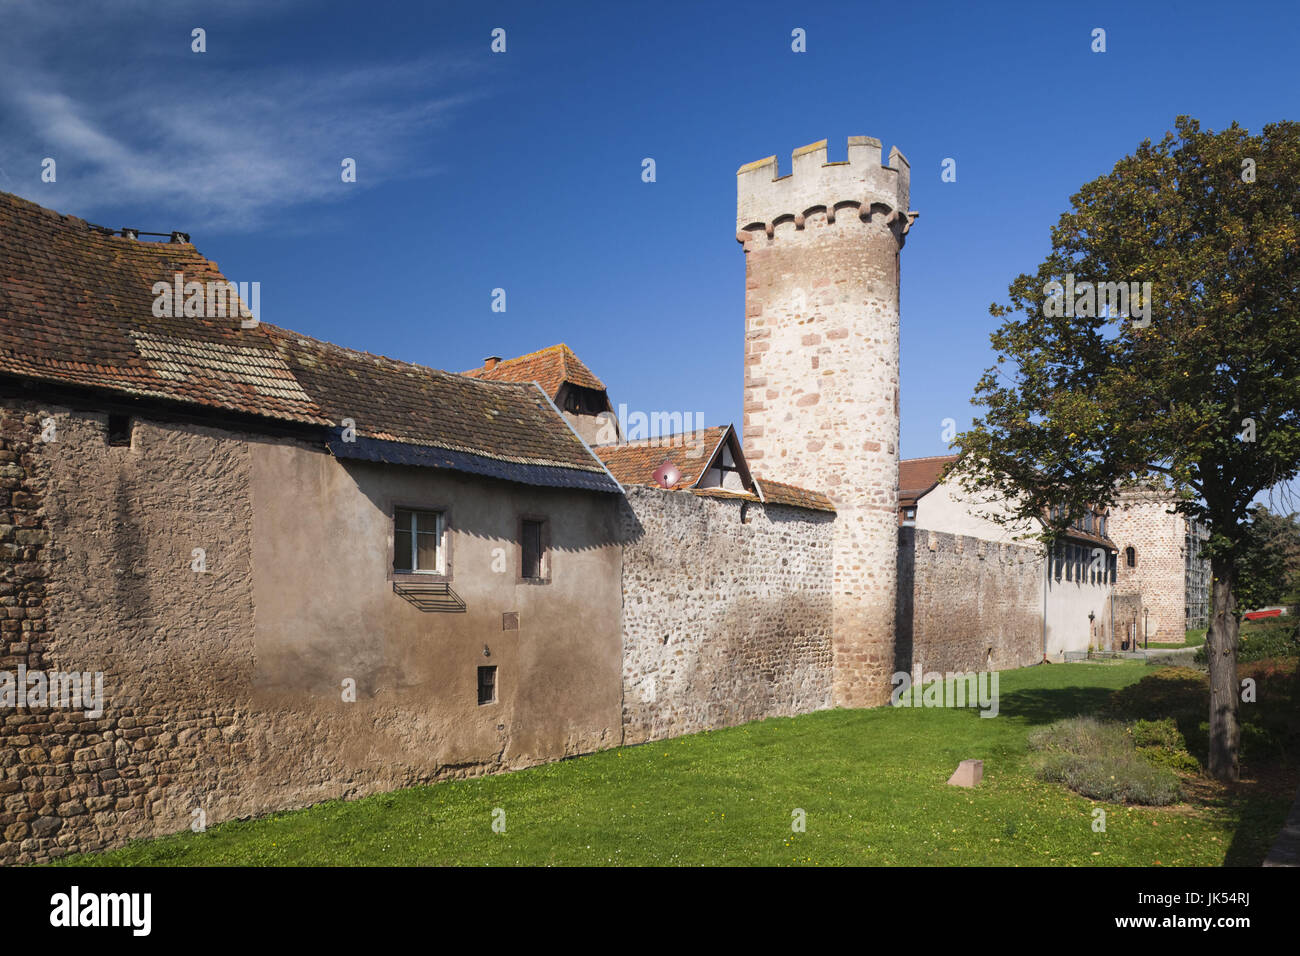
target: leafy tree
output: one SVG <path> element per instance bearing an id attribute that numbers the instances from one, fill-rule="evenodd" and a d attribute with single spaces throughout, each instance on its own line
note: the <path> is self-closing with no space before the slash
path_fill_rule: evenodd
<path id="1" fill-rule="evenodd" d="M 1057 534 L 1089 505 L 1113 505 L 1121 486 L 1161 481 L 1178 493 L 1176 510 L 1209 523 L 1213 608 L 1207 640 L 1211 682 L 1209 770 L 1221 780 L 1239 778 L 1238 593 L 1246 546 L 1248 507 L 1258 494 L 1297 476 L 1300 457 L 1300 123 L 1272 123 L 1255 136 L 1235 124 L 1215 134 L 1188 117 L 1178 117 L 1175 131 L 1154 144 L 1148 139 L 1108 173 L 1082 186 L 1053 230 L 1051 252 L 1034 273 L 1021 275 L 1009 286 L 1009 300 L 989 309 L 1002 323 L 991 336 L 997 363 L 980 378 L 972 402 L 986 411 L 953 443 L 965 452 L 958 470 L 967 488 L 993 490 L 1015 506 L 1011 520 L 1045 519 L 1043 536 Z M 1064 503 L 1064 514 L 1052 519 L 1049 508 Z M 1127 300 L 1112 283 L 1129 283 Z"/>
<path id="2" fill-rule="evenodd" d="M 1295 556 L 1295 550 L 1300 543 L 1297 534 L 1298 530 L 1291 520 L 1274 514 L 1263 506 L 1255 506 L 1250 511 L 1250 521 L 1244 525 L 1238 572 L 1237 598 L 1239 607 L 1246 610 L 1276 603 L 1281 600 L 1288 590 L 1288 560 Z"/>

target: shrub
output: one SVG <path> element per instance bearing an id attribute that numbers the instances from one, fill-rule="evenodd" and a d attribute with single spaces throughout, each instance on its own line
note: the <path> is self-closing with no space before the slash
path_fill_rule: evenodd
<path id="1" fill-rule="evenodd" d="M 1146 748 L 1137 748 L 1137 752 L 1142 759 L 1152 766 L 1165 768 L 1178 773 L 1194 774 L 1201 772 L 1202 768 L 1201 762 L 1189 752 L 1185 750 L 1172 751 L 1165 748 L 1148 747 Z"/>
<path id="2" fill-rule="evenodd" d="M 1105 715 L 1116 720 L 1135 720 L 1134 737 L 1136 747 L 1160 746 L 1166 750 L 1165 755 L 1145 754 L 1151 760 L 1178 770 L 1185 762 L 1166 746 L 1173 741 L 1167 726 L 1172 723 L 1188 754 L 1204 762 L 1208 745 L 1208 675 L 1188 667 L 1169 667 L 1149 674 L 1136 683 L 1113 692 Z M 1245 761 L 1264 761 L 1300 757 L 1300 663 L 1294 658 L 1244 662 L 1239 666 L 1238 677 L 1255 681 L 1255 701 L 1241 703 L 1239 712 L 1242 723 L 1241 757 Z"/>
<path id="3" fill-rule="evenodd" d="M 1157 720 L 1172 718 L 1179 727 L 1184 726 L 1179 717 L 1204 718 L 1208 713 L 1209 700 L 1208 679 L 1206 674 L 1194 668 L 1175 666 L 1157 669 L 1137 682 L 1120 689 L 1112 694 L 1110 704 L 1110 715 L 1122 719 L 1136 719 Z"/>
<path id="4" fill-rule="evenodd" d="M 1243 621 L 1239 635 L 1238 663 L 1246 663 L 1268 659 L 1289 659 L 1300 658 L 1300 627 L 1286 617 L 1252 622 Z M 1206 645 L 1202 645 L 1193 657 L 1196 663 L 1207 664 Z"/>
<path id="5" fill-rule="evenodd" d="M 1188 752 L 1186 740 L 1171 717 L 1158 720 L 1138 720 L 1130 727 L 1130 733 L 1139 755 L 1154 766 L 1163 767 L 1182 773 L 1198 773 L 1201 769 L 1201 763 Z"/>
<path id="6" fill-rule="evenodd" d="M 1139 748 L 1150 747 L 1177 750 L 1185 749 L 1184 738 L 1171 717 L 1158 720 L 1138 720 L 1132 725 L 1131 732 L 1135 746 Z"/>
<path id="7" fill-rule="evenodd" d="M 1033 759 L 1036 775 L 1045 781 L 1061 783 L 1084 796 L 1111 802 L 1150 805 L 1167 805 L 1182 799 L 1181 785 L 1175 772 L 1167 766 L 1158 766 L 1138 752 L 1130 729 L 1123 724 L 1084 717 L 1059 721 L 1032 734 L 1029 739 L 1030 747 L 1038 752 Z M 1168 753 L 1163 746 L 1153 746 L 1160 754 Z M 1162 727 L 1158 734 L 1168 738 L 1168 730 Z M 1150 735 L 1153 731 L 1145 729 L 1144 734 Z"/>

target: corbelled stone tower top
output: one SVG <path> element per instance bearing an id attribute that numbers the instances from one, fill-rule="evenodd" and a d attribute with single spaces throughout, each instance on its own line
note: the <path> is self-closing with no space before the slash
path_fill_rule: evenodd
<path id="1" fill-rule="evenodd" d="M 899 252 L 916 214 L 908 212 L 910 168 L 900 151 L 892 149 L 888 166 L 881 166 L 881 142 L 865 136 L 848 139 L 848 161 L 828 163 L 825 140 L 794 151 L 791 174 L 780 176 L 775 156 L 741 167 L 738 173 L 737 236 L 746 253 L 746 315 L 744 437 L 748 460 L 764 476 L 828 492 L 837 507 L 834 536 L 834 702 L 841 707 L 885 703 L 894 669 L 899 413 Z"/>
<path id="2" fill-rule="evenodd" d="M 776 155 L 741 166 L 738 172 L 737 230 L 739 241 L 746 241 L 750 229 L 763 228 L 771 237 L 774 225 L 787 219 L 801 229 L 807 216 L 819 211 L 829 211 L 832 223 L 836 212 L 847 207 L 866 219 L 873 210 L 883 213 L 891 222 L 905 216 L 904 233 L 917 214 L 909 213 L 910 165 L 896 146 L 890 150 L 888 166 L 881 166 L 882 146 L 880 140 L 865 136 L 848 137 L 848 161 L 827 163 L 827 141 L 823 140 L 794 150 L 792 157 L 792 172 L 781 177 Z"/>

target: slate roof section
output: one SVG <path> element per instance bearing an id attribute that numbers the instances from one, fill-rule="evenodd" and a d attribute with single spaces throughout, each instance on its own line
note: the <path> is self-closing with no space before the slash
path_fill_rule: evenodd
<path id="1" fill-rule="evenodd" d="M 81 219 L 56 213 L 11 194 L 0 192 L 0 372 L 46 381 L 111 390 L 305 423 L 326 424 L 328 420 L 277 360 L 265 330 L 241 329 L 238 315 L 223 319 L 153 316 L 154 284 L 183 273 L 185 282 L 226 282 L 225 277 L 189 243 L 147 242 L 103 234 Z"/>
<path id="2" fill-rule="evenodd" d="M 264 323 L 245 330 L 237 313 L 225 318 L 153 316 L 154 284 L 182 273 L 186 282 L 226 282 L 225 277 L 189 243 L 147 242 L 105 234 L 77 217 L 64 216 L 7 193 L 0 193 L 0 373 L 74 386 L 95 388 L 336 429 L 349 417 L 376 460 L 395 460 L 399 453 L 384 442 L 423 449 L 404 453 L 409 462 L 448 467 L 529 483 L 618 490 L 600 464 L 536 385 L 505 381 L 483 381 L 329 344 Z"/>
<path id="3" fill-rule="evenodd" d="M 899 460 L 899 501 L 901 507 L 914 504 L 937 485 L 945 467 L 959 459 L 959 455 L 949 455 Z"/>
<path id="4" fill-rule="evenodd" d="M 369 461 L 400 465 L 443 468 L 532 485 L 573 488 L 610 493 L 621 493 L 622 489 L 605 471 L 547 466 L 509 461 L 429 446 L 359 437 L 354 441 L 333 440 L 328 443 L 329 451 L 337 458 Z"/>
<path id="5" fill-rule="evenodd" d="M 567 383 L 599 391 L 605 391 L 606 387 L 576 355 L 566 344 L 562 343 L 521 356 L 501 361 L 491 368 L 481 367 L 464 372 L 465 376 L 493 381 L 503 381 L 520 383 L 537 382 L 553 400 L 557 397 L 561 385 Z"/>

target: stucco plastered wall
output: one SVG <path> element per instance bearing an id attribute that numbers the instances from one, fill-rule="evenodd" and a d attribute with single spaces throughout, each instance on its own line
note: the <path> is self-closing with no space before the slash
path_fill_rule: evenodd
<path id="1" fill-rule="evenodd" d="M 942 481 L 918 500 L 916 507 L 915 527 L 991 541 L 1011 543 L 1034 547 L 1035 543 L 1025 537 L 1042 529 L 1037 524 L 1023 521 L 1012 525 L 1004 525 L 992 519 L 991 514 L 1004 518 L 1012 512 L 1006 501 L 992 493 L 968 493 L 953 476 Z"/>
<path id="2" fill-rule="evenodd" d="M 1052 660 L 1061 660 L 1067 652 L 1085 652 L 1091 649 L 1112 650 L 1110 600 L 1111 588 L 1103 572 L 1088 570 L 1089 564 L 1085 562 L 1082 578 L 1078 577 L 1077 567 L 1068 574 L 1055 569 L 1048 579 L 1047 598 L 1047 657 Z M 1090 622 L 1089 613 L 1095 615 Z"/>
<path id="3" fill-rule="evenodd" d="M 104 711 L 94 718 L 74 709 L 20 707 L 0 712 L 0 862 L 27 862 L 243 817 L 438 779 L 524 766 L 618 743 L 621 737 L 620 568 L 616 497 L 512 485 L 426 470 L 343 464 L 305 443 L 183 423 L 136 418 L 131 448 L 108 447 L 106 413 L 8 400 L 0 406 L 0 463 L 5 521 L 0 521 L 0 606 L 6 607 L 3 668 L 103 672 Z M 452 582 L 467 604 L 460 614 L 421 612 L 392 591 L 388 498 L 449 508 Z M 517 530 L 521 513 L 550 519 L 550 581 L 544 585 L 519 580 Z M 498 701 L 478 706 L 476 668 L 498 665 Z M 344 701 L 344 679 L 356 680 L 356 702 Z M 53 422 L 56 441 L 37 438 L 45 422 Z M 507 630 L 504 612 L 518 613 L 518 629 Z"/>
<path id="4" fill-rule="evenodd" d="M 498 762 L 505 769 L 618 744 L 621 723 L 619 614 L 621 551 L 616 535 L 615 496 L 526 486 L 437 470 L 337 461 L 323 451 L 266 443 L 254 449 L 254 596 L 258 610 L 256 683 L 259 690 L 337 713 L 349 708 L 337 703 L 342 680 L 355 679 L 362 713 L 422 712 L 418 733 L 366 737 L 370 773 L 398 760 L 425 775 L 444 767 Z M 448 537 L 450 585 L 467 606 L 463 613 L 422 611 L 392 590 L 392 513 L 394 505 L 444 511 Z M 518 528 L 521 516 L 546 518 L 549 536 L 549 581 L 540 584 L 521 579 Z M 498 704 L 477 705 L 477 667 L 497 665 Z M 505 613 L 517 615 L 518 629 L 505 630 Z"/>
<path id="5" fill-rule="evenodd" d="M 192 825 L 194 809 L 206 809 L 210 821 L 248 812 L 247 762 L 260 745 L 248 690 L 253 667 L 248 446 L 245 437 L 198 427 L 136 422 L 131 448 L 106 445 L 107 415 L 62 406 L 9 403 L 5 414 L 11 423 L 17 409 L 36 409 L 22 423 L 21 434 L 30 449 L 23 483 L 39 491 L 39 519 L 48 536 L 41 567 L 46 589 L 43 639 L 30 645 L 23 661 L 7 656 L 4 670 L 20 664 L 48 671 L 103 673 L 103 715 L 88 717 L 82 708 L 19 707 L 5 714 L 0 756 L 6 786 L 19 786 L 3 800 L 7 820 L 0 858 L 17 863 L 121 843 L 130 838 L 180 830 Z M 208 570 L 192 571 L 197 547 Z"/>

